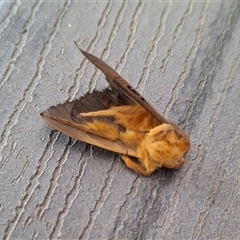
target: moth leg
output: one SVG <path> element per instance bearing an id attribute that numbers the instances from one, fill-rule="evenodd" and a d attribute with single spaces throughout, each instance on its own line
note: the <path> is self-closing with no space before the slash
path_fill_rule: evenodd
<path id="1" fill-rule="evenodd" d="M 99 121 L 95 120 L 92 122 L 85 122 L 85 123 L 81 125 L 81 129 L 85 131 L 86 132 L 88 132 L 104 138 L 113 141 L 119 139 L 119 132 L 117 128 L 112 125 L 110 125 L 106 123 Z"/>
<path id="2" fill-rule="evenodd" d="M 80 112 L 79 117 L 111 117 L 115 115 L 116 115 L 117 111 L 113 109 L 109 109 L 105 110 L 102 110 L 90 112 L 85 113 L 81 113 Z"/>
<path id="3" fill-rule="evenodd" d="M 149 134 L 147 134 L 151 137 L 157 137 L 156 141 L 157 140 L 159 140 L 165 138 L 167 134 L 168 134 L 173 131 L 173 127 L 171 125 L 167 124 L 164 123 L 164 124 L 159 125 L 156 127 L 150 130 Z"/>
<path id="4" fill-rule="evenodd" d="M 150 176 L 153 171 L 150 171 L 146 169 L 146 168 L 141 165 L 137 163 L 132 160 L 131 159 L 128 155 L 121 155 L 122 160 L 124 161 L 127 167 L 133 170 L 137 173 L 147 177 L 148 176 Z"/>

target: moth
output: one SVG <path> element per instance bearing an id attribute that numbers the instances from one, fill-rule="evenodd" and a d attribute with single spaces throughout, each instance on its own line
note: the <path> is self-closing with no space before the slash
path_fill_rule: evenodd
<path id="1" fill-rule="evenodd" d="M 190 149 L 190 142 L 186 133 L 178 126 L 165 118 L 160 114 L 122 77 L 109 66 L 98 58 L 86 52 L 79 48 L 76 42 L 74 42 L 77 47 L 83 55 L 99 69 L 104 73 L 109 86 L 101 91 L 94 90 L 92 93 L 87 93 L 82 97 L 73 101 L 53 106 L 41 113 L 43 120 L 52 128 L 70 137 L 119 154 L 127 167 L 144 176 L 149 176 L 157 169 L 163 167 L 176 169 L 184 164 L 186 155 Z"/>

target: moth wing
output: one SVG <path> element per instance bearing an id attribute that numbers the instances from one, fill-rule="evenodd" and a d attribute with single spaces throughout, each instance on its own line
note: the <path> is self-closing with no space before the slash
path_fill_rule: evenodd
<path id="1" fill-rule="evenodd" d="M 81 129 L 81 125 L 86 121 L 77 116 L 80 114 L 78 113 L 92 111 L 96 111 L 104 108 L 103 104 L 99 101 L 98 97 L 102 92 L 95 91 L 92 93 L 88 93 L 84 96 L 71 102 L 67 102 L 53 106 L 41 113 L 43 119 L 49 126 L 58 131 L 72 138 L 91 144 L 104 149 L 118 153 L 132 156 L 136 157 L 135 149 L 131 148 L 124 143 L 120 140 L 112 141 L 106 139 L 102 137 L 97 136 L 91 133 L 87 133 Z M 108 118 L 108 124 L 116 124 Z M 91 121 L 91 119 L 88 120 Z"/>
<path id="2" fill-rule="evenodd" d="M 146 101 L 129 83 L 114 70 L 100 59 L 86 52 L 79 48 L 76 42 L 75 43 L 75 44 L 85 57 L 94 64 L 97 68 L 103 72 L 111 88 L 119 93 L 127 104 L 137 103 L 139 104 L 149 112 L 153 117 L 159 121 L 159 123 L 168 123 L 168 121 L 151 106 L 151 104 Z"/>

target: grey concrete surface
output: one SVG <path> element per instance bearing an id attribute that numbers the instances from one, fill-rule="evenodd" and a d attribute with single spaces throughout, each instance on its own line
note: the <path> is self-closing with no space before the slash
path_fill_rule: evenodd
<path id="1" fill-rule="evenodd" d="M 20 1 L 11 2 L 1 1 L 0 6 L 1 57 L 0 72 L 0 123 L 0 147 L 1 151 L 0 166 L 0 238 L 5 239 L 240 239 L 240 140 L 239 136 L 240 126 L 240 5 L 239 1 L 201 1 L 167 2 L 96 1 L 79 3 L 68 1 L 38 1 L 34 2 Z M 191 139 L 192 148 L 183 167 L 175 171 L 161 169 L 148 178 L 141 177 L 125 167 L 118 155 L 71 139 L 54 131 L 42 121 L 39 114 L 51 105 L 74 99 L 95 88 L 100 89 L 106 86 L 104 76 L 87 61 L 76 48 L 73 41 L 77 41 L 82 48 L 99 57 L 115 69 L 152 103 L 155 108 L 185 129 Z"/>

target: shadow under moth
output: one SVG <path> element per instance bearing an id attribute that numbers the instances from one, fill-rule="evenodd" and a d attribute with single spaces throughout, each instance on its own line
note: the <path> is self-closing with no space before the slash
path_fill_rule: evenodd
<path id="1" fill-rule="evenodd" d="M 154 109 L 132 86 L 110 67 L 98 58 L 80 49 L 75 41 L 75 44 L 85 57 L 103 72 L 109 85 L 109 87 L 100 91 L 95 90 L 91 93 L 87 93 L 82 97 L 73 101 L 53 106 L 41 113 L 43 120 L 52 128 L 70 137 L 120 154 L 127 167 L 144 176 L 148 176 L 159 167 L 174 168 L 179 168 L 185 161 L 185 157 L 190 148 L 190 142 L 186 133 L 175 124 L 167 120 Z"/>

